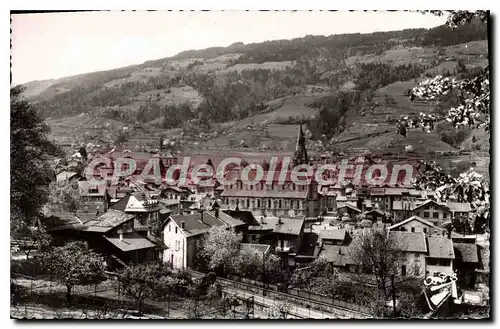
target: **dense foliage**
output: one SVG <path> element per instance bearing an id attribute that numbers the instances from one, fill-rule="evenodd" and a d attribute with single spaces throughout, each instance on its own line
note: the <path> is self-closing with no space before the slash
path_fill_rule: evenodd
<path id="1" fill-rule="evenodd" d="M 76 285 L 84 285 L 95 284 L 105 280 L 104 273 L 104 259 L 100 256 L 89 249 L 85 242 L 71 242 L 61 247 L 56 247 L 42 254 L 41 259 L 46 271 L 50 274 L 51 278 L 66 286 L 67 290 L 67 299 L 70 303 L 72 288 Z"/>
<path id="2" fill-rule="evenodd" d="M 60 150 L 48 139 L 49 129 L 26 100 L 21 96 L 22 88 L 18 86 L 11 89 L 11 115 L 10 124 L 11 128 L 10 147 L 10 159 L 11 211 L 11 232 L 14 236 L 24 228 L 35 225 L 39 217 L 41 208 L 48 200 L 47 188 L 54 177 L 54 173 L 51 163 L 55 156 L 60 155 Z"/>

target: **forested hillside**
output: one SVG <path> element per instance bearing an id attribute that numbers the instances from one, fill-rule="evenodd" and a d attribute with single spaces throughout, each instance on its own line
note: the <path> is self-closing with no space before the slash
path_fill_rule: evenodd
<path id="1" fill-rule="evenodd" d="M 63 120 L 83 114 L 95 118 L 92 128 L 101 137 L 116 138 L 124 133 L 105 124 L 106 120 L 113 120 L 120 123 L 122 128 L 130 126 L 125 140 L 132 140 L 139 135 L 150 136 L 151 140 L 141 137 L 151 147 L 152 140 L 180 128 L 184 131 L 183 136 L 192 136 L 188 142 L 204 143 L 208 145 L 230 147 L 240 146 L 279 149 L 288 149 L 288 127 L 302 122 L 306 123 L 312 140 L 328 141 L 333 137 L 343 137 L 355 124 L 365 122 L 382 106 L 396 109 L 400 107 L 399 99 L 406 96 L 406 90 L 397 89 L 399 94 L 381 93 L 379 89 L 409 80 L 408 88 L 419 79 L 436 73 L 448 75 L 465 74 L 487 64 L 488 51 L 486 46 L 487 31 L 483 24 L 475 23 L 459 27 L 455 32 L 443 27 L 363 34 L 350 34 L 326 36 L 310 36 L 289 40 L 281 40 L 252 44 L 235 43 L 229 46 L 185 51 L 170 58 L 149 61 L 139 65 L 54 80 L 28 83 L 25 94 L 33 101 L 40 114 L 61 133 L 72 125 Z M 385 112 L 373 124 L 389 123 L 397 118 Z M 445 136 L 445 144 L 455 148 L 462 142 L 454 136 Z M 463 44 L 470 42 L 469 46 L 464 53 Z M 70 136 L 79 140 L 78 132 Z"/>

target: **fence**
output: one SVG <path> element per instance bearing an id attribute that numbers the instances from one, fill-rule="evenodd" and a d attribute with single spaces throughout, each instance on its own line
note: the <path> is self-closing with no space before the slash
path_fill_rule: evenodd
<path id="1" fill-rule="evenodd" d="M 319 295 L 305 291 L 297 289 L 274 285 L 235 276 L 229 276 L 228 279 L 218 277 L 217 280 L 223 286 L 250 292 L 254 294 L 265 296 L 277 300 L 294 300 L 295 303 L 325 311 L 334 311 L 332 308 L 341 309 L 348 312 L 364 315 L 370 315 L 370 309 L 361 305 L 356 304 L 343 301 L 326 296 Z M 203 275 L 200 272 L 190 271 L 197 275 Z"/>

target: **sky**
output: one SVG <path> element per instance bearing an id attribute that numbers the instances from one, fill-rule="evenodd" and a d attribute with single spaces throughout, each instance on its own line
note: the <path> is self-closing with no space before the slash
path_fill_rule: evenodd
<path id="1" fill-rule="evenodd" d="M 377 31 L 388 31 L 412 28 L 430 28 L 443 24 L 447 18 L 406 12 L 321 12 L 317 11 L 279 12 L 238 11 L 184 12 L 133 12 L 104 11 L 99 12 L 12 14 L 11 56 L 13 84 L 18 84 L 36 80 L 50 79 L 90 72 L 111 69 L 176 55 L 180 51 L 218 46 L 227 46 L 235 42 L 249 43 L 280 39 L 289 39 L 311 35 L 327 35 L 347 33 L 369 33 Z"/>

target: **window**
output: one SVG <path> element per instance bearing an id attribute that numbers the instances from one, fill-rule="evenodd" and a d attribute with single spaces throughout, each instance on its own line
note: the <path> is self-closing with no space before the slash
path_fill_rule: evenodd
<path id="1" fill-rule="evenodd" d="M 427 211 L 425 211 L 423 217 L 425 218 L 429 218 L 429 212 Z"/>
<path id="2" fill-rule="evenodd" d="M 175 230 L 175 234 L 179 233 L 178 232 L 178 228 L 176 225 Z"/>
<path id="3" fill-rule="evenodd" d="M 427 228 L 423 228 L 423 232 L 426 233 L 427 233 Z"/>
<path id="4" fill-rule="evenodd" d="M 171 225 L 169 223 L 168 229 L 170 233 L 171 231 Z"/>
<path id="5" fill-rule="evenodd" d="M 278 208 L 281 209 L 282 207 L 282 201 L 280 198 L 278 201 Z"/>
<path id="6" fill-rule="evenodd" d="M 440 218 L 439 217 L 439 213 L 438 212 L 434 212 L 433 214 L 433 218 L 436 219 Z"/>
<path id="7" fill-rule="evenodd" d="M 256 235 L 251 235 L 251 241 L 254 242 L 257 240 Z"/>
<path id="8" fill-rule="evenodd" d="M 443 219 L 447 219 L 447 213 L 443 213 Z"/>
<path id="9" fill-rule="evenodd" d="M 415 227 L 411 227 L 411 232 L 415 233 L 413 232 L 415 232 Z"/>
<path id="10" fill-rule="evenodd" d="M 268 199 L 268 208 L 272 208 L 271 203 L 271 199 Z"/>
<path id="11" fill-rule="evenodd" d="M 414 262 L 420 262 L 420 258 L 418 254 L 414 254 Z"/>
<path id="12" fill-rule="evenodd" d="M 406 265 L 402 265 L 401 270 L 401 274 L 403 277 L 406 276 Z"/>

